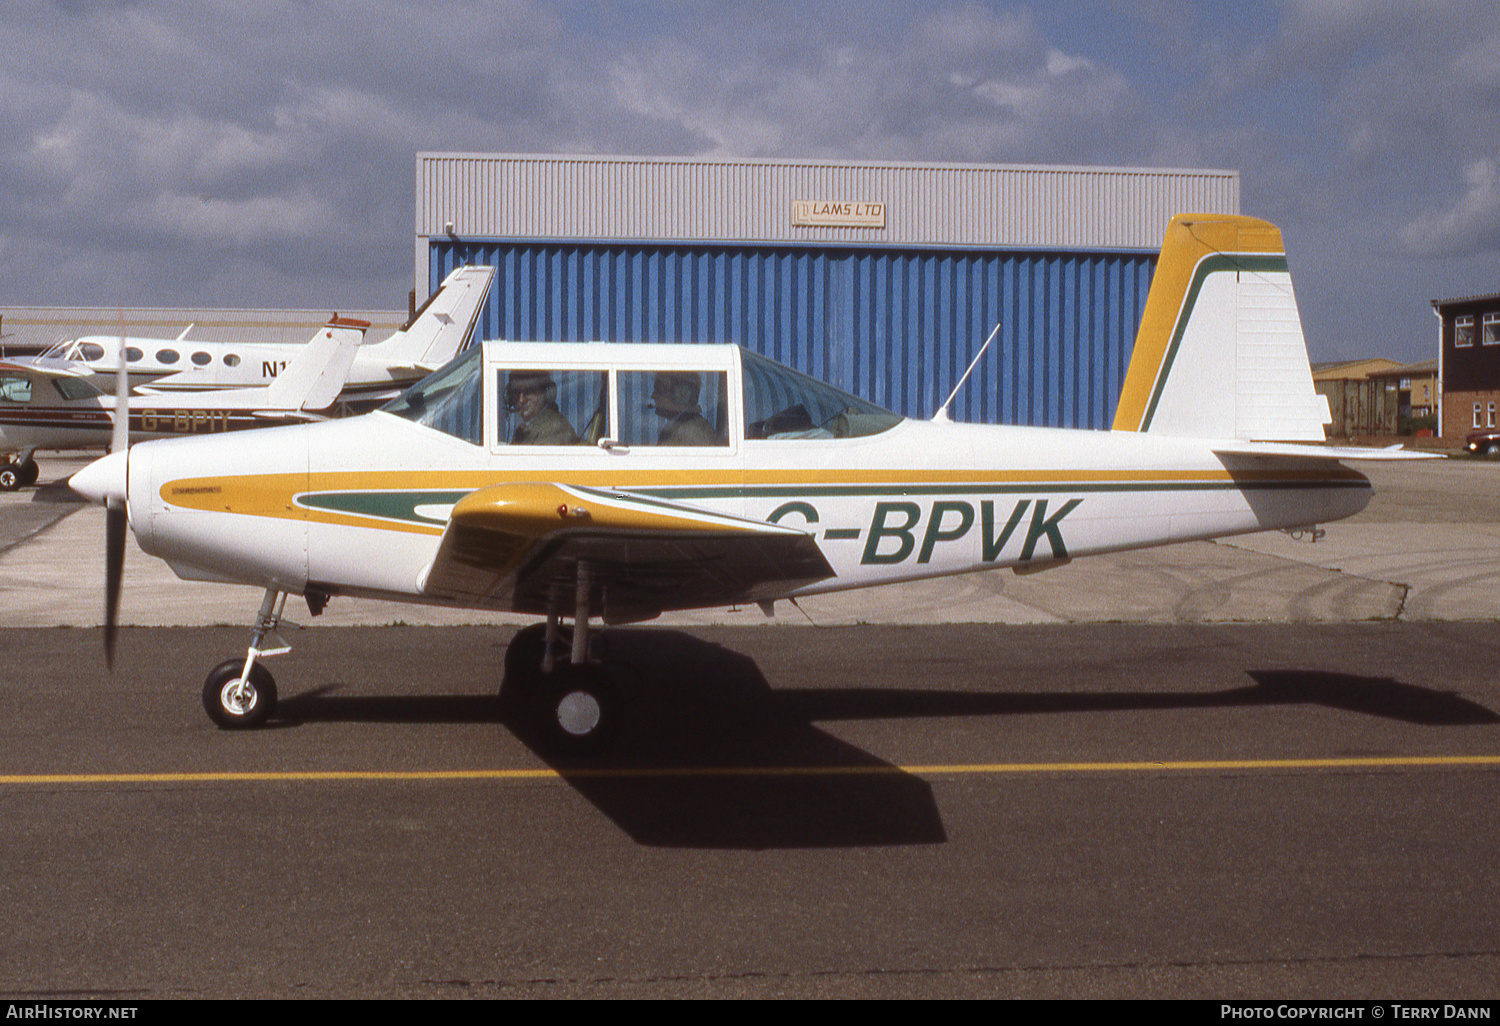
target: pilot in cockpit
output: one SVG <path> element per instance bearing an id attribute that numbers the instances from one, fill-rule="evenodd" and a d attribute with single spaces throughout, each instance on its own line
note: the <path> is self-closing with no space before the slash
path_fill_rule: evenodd
<path id="1" fill-rule="evenodd" d="M 570 422 L 560 411 L 557 402 L 557 385 L 549 372 L 537 370 L 513 370 L 509 375 L 506 390 L 506 409 L 517 414 L 521 421 L 512 432 L 511 444 L 550 445 L 573 445 L 579 443 L 579 438 Z"/>
<path id="2" fill-rule="evenodd" d="M 662 446 L 711 446 L 717 444 L 715 430 L 701 414 L 699 403 L 701 384 L 699 374 L 692 372 L 663 372 L 655 374 L 652 396 L 652 407 L 657 416 L 663 419 L 657 443 Z"/>

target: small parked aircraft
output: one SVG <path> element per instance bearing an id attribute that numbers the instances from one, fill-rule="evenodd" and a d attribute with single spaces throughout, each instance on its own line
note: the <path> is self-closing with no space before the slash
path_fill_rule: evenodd
<path id="1" fill-rule="evenodd" d="M 111 335 L 85 336 L 55 345 L 41 355 L 50 359 L 70 361 L 93 375 L 114 378 L 123 341 L 131 387 L 140 392 L 194 391 L 270 385 L 296 355 L 297 347 L 290 344 L 188 341 L 191 326 L 174 340 Z M 493 267 L 465 266 L 452 272 L 402 329 L 382 341 L 360 346 L 341 395 L 342 402 L 378 403 L 387 400 L 452 359 L 470 339 L 495 274 Z"/>
<path id="2" fill-rule="evenodd" d="M 368 322 L 333 316 L 270 386 L 140 399 L 128 408 L 129 436 L 137 439 L 206 432 L 222 432 L 323 419 L 321 412 L 333 406 Z M 39 470 L 32 455 L 38 450 L 106 448 L 111 445 L 119 397 L 103 394 L 79 368 L 60 360 L 20 359 L 0 362 L 0 452 L 21 454 L 0 467 L 0 489 L 10 490 L 35 482 Z"/>
<path id="3" fill-rule="evenodd" d="M 1315 393 L 1280 234 L 1270 223 L 1235 216 L 1179 215 L 1169 226 L 1111 432 L 911 421 L 734 345 L 482 343 L 371 415 L 229 438 L 206 436 L 150 442 L 108 456 L 73 476 L 75 490 L 112 508 L 105 634 L 112 643 L 126 516 L 143 551 L 164 559 L 182 578 L 254 584 L 266 590 L 247 653 L 216 666 L 203 685 L 203 706 L 220 727 L 256 726 L 273 713 L 277 687 L 261 658 L 286 649 L 274 633 L 289 594 L 302 595 L 315 616 L 332 597 L 365 597 L 530 613 L 546 620 L 517 634 L 506 654 L 502 695 L 525 705 L 546 741 L 566 751 L 606 737 L 623 708 L 617 678 L 590 625 L 646 621 L 664 611 L 786 599 L 808 594 L 1007 567 L 1028 573 L 1096 553 L 1323 523 L 1358 513 L 1370 499 L 1370 482 L 1339 460 L 1404 458 L 1418 454 L 1322 446 L 1328 404 Z"/>
<path id="4" fill-rule="evenodd" d="M 369 322 L 335 316 L 307 344 L 288 348 L 291 356 L 268 386 L 151 394 L 129 401 L 130 438 L 137 439 L 231 431 L 324 419 L 342 411 L 348 377 L 366 348 L 360 344 Z M 94 384 L 94 374 L 76 362 L 40 357 L 0 361 L 0 454 L 19 454 L 0 464 L 0 491 L 35 483 L 39 471 L 33 455 L 38 450 L 103 448 L 110 444 L 116 398 L 107 396 Z M 465 267 L 454 271 L 409 327 L 391 339 L 368 348 L 382 349 L 383 357 L 365 364 L 388 376 L 401 370 L 388 359 L 394 355 L 437 354 L 448 359 L 468 345 L 494 276 L 493 267 Z M 118 339 L 113 339 L 111 352 L 119 353 Z"/>

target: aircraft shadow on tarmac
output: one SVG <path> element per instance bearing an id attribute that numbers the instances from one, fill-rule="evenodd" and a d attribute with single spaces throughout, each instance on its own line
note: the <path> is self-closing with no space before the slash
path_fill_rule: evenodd
<path id="1" fill-rule="evenodd" d="M 1384 678 L 1305 670 L 1250 670 L 1254 685 L 1206 693 L 1160 692 L 1007 692 L 1002 694 L 883 688 L 778 690 L 773 697 L 796 718 L 809 721 L 1015 715 L 1166 710 L 1294 705 L 1315 705 L 1427 726 L 1500 724 L 1500 715 L 1453 692 L 1443 692 Z"/>
<path id="2" fill-rule="evenodd" d="M 1497 714 L 1460 696 L 1384 678 L 1301 670 L 1248 670 L 1254 684 L 1205 694 L 1158 692 L 1061 692 L 993 693 L 915 688 L 771 688 L 753 659 L 675 630 L 610 631 L 611 656 L 633 680 L 630 714 L 605 755 L 560 759 L 539 746 L 525 719 L 491 696 L 345 697 L 321 687 L 282 699 L 271 727 L 308 722 L 501 723 L 635 841 L 651 846 L 746 849 L 875 846 L 944 843 L 946 835 L 931 788 L 925 781 L 815 727 L 821 721 L 1086 713 L 1286 705 L 1316 705 L 1428 726 L 1500 723 Z"/>
<path id="3" fill-rule="evenodd" d="M 604 754 L 558 758 L 539 743 L 525 716 L 493 696 L 343 697 L 324 687 L 282 699 L 271 727 L 316 721 L 407 722 L 491 722 L 502 724 L 636 842 L 652 846 L 739 849 L 882 846 L 944 843 L 947 837 L 929 783 L 821 730 L 779 700 L 752 659 L 677 631 L 609 631 L 611 659 L 623 669 L 620 683 L 629 690 L 629 713 Z"/>

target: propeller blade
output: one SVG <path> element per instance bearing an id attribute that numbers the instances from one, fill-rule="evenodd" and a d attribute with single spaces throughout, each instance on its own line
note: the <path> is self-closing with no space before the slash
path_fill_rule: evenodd
<path id="1" fill-rule="evenodd" d="M 106 503 L 106 576 L 104 645 L 107 668 L 112 669 L 128 522 L 128 484 L 126 494 L 120 497 L 108 499 Z M 129 444 L 129 383 L 123 310 L 120 310 L 115 399 L 111 451 L 115 453 L 127 452 Z"/>
<path id="2" fill-rule="evenodd" d="M 106 508 L 106 580 L 104 630 L 104 647 L 107 666 L 112 669 L 119 601 L 122 579 L 128 517 L 124 503 L 116 500 L 110 500 Z"/>
<path id="3" fill-rule="evenodd" d="M 126 450 L 129 443 L 129 382 L 123 314 L 121 310 L 120 315 L 114 413 L 111 451 L 118 452 Z"/>

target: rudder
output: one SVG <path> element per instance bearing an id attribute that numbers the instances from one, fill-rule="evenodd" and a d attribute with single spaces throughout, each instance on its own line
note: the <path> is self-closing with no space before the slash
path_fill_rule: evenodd
<path id="1" fill-rule="evenodd" d="M 1326 400 L 1314 391 L 1305 342 L 1280 230 L 1268 222 L 1235 215 L 1179 214 L 1169 223 L 1121 394 L 1113 429 L 1178 436 L 1261 441 L 1324 441 L 1324 425 L 1331 421 Z"/>

